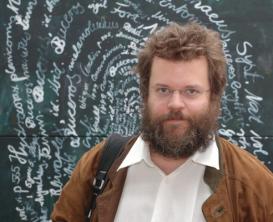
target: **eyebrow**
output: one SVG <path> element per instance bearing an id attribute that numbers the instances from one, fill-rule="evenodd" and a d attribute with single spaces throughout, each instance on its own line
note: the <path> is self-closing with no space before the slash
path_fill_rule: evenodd
<path id="1" fill-rule="evenodd" d="M 157 87 L 170 87 L 168 85 L 164 84 L 163 84 L 158 83 L 154 85 Z"/>
<path id="2" fill-rule="evenodd" d="M 203 88 L 199 85 L 195 84 L 193 85 L 187 85 L 183 88 Z M 157 83 L 157 85 L 156 83 L 154 87 L 164 87 L 171 88 L 169 85 L 160 83 Z"/>

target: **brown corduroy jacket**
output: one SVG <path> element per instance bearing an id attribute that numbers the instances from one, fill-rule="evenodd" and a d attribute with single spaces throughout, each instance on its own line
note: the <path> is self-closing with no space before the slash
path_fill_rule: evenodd
<path id="1" fill-rule="evenodd" d="M 273 222 L 273 174 L 261 163 L 252 155 L 230 143 L 222 138 L 217 137 L 216 141 L 219 149 L 220 170 L 209 167 L 206 168 L 204 178 L 205 182 L 209 185 L 213 193 L 205 202 L 202 207 L 203 213 L 207 222 Z M 53 222 L 85 222 L 90 208 L 90 202 L 92 191 L 93 176 L 95 175 L 104 142 L 102 142 L 86 153 L 83 156 L 77 165 L 70 179 L 64 187 L 60 197 L 55 206 L 51 216 Z M 122 192 L 124 183 L 126 178 L 127 168 L 122 169 L 117 172 L 117 169 L 132 146 L 136 138 L 129 141 L 121 155 L 114 163 L 109 171 L 109 181 L 103 193 L 97 198 L 96 207 L 92 215 L 91 222 L 113 222 Z"/>

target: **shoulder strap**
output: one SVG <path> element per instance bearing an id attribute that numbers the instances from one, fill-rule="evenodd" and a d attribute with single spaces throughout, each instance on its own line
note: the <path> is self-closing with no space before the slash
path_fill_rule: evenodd
<path id="1" fill-rule="evenodd" d="M 105 186 L 108 181 L 107 173 L 116 158 L 117 158 L 118 154 L 120 154 L 123 147 L 132 137 L 133 136 L 124 137 L 118 134 L 113 134 L 108 137 L 108 138 L 104 146 L 96 175 L 93 181 L 93 192 L 91 202 L 91 208 L 88 217 L 88 219 L 91 215 L 96 206 L 96 200 L 97 196 L 101 194 Z"/>

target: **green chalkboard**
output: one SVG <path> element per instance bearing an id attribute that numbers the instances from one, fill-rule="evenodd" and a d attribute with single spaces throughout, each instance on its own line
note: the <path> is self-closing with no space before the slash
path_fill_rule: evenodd
<path id="1" fill-rule="evenodd" d="M 273 171 L 273 86 L 273 0 L 212 0 L 208 1 L 188 0 L 161 0 L 157 1 L 145 0 L 122 0 L 118 1 L 100 0 L 87 1 L 33 0 L 26 1 L 14 0 L 5 0 L 0 2 L 0 48 L 1 52 L 0 99 L 0 156 L 1 198 L 0 222 L 21 221 L 49 221 L 49 215 L 63 185 L 68 179 L 77 161 L 84 152 L 113 132 L 128 135 L 138 132 L 141 104 L 138 86 L 139 80 L 131 68 L 137 63 L 136 54 L 149 34 L 159 27 L 173 21 L 180 22 L 195 21 L 220 32 L 228 65 L 228 84 L 222 100 L 222 114 L 219 120 L 219 133 L 228 139 L 257 156 L 269 169 Z"/>

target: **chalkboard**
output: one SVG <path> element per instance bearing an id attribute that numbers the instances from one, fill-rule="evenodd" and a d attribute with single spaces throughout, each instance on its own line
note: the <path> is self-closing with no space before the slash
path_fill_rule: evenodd
<path id="1" fill-rule="evenodd" d="M 63 185 L 68 179 L 77 161 L 84 152 L 110 134 L 116 132 L 126 135 L 131 135 L 139 131 L 140 108 L 141 104 L 138 86 L 139 80 L 132 68 L 137 62 L 136 56 L 138 49 L 142 47 L 148 35 L 161 26 L 173 21 L 180 22 L 195 21 L 220 32 L 228 65 L 228 84 L 222 100 L 222 114 L 220 118 L 219 133 L 256 156 L 271 170 L 273 170 L 273 98 L 273 25 L 273 0 L 210 0 L 206 1 L 190 0 L 161 0 L 157 1 L 145 0 L 121 0 L 115 1 L 103 0 L 67 1 L 53 0 L 31 0 L 27 1 L 15 0 L 5 0 L 0 2 L 0 44 L 1 48 L 0 105 L 1 185 L 0 221 L 48 221 L 54 203 L 58 197 Z"/>

